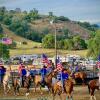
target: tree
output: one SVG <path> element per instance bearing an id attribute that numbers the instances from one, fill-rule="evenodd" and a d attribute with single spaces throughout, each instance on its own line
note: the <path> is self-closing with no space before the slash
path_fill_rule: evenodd
<path id="1" fill-rule="evenodd" d="M 9 58 L 9 51 L 8 46 L 4 45 L 5 44 L 0 43 L 0 58 L 4 58 L 5 59 Z"/>
<path id="2" fill-rule="evenodd" d="M 4 24 L 9 25 L 11 24 L 11 18 L 7 16 L 6 17 L 5 16 L 3 20 Z"/>
<path id="3" fill-rule="evenodd" d="M 39 18 L 38 10 L 34 8 L 34 9 L 29 12 L 29 17 L 31 17 L 31 20 L 34 20 Z"/>
<path id="4" fill-rule="evenodd" d="M 64 49 L 71 50 L 73 50 L 74 46 L 73 40 L 71 39 L 65 39 L 64 42 Z"/>
<path id="5" fill-rule="evenodd" d="M 87 44 L 85 43 L 85 39 L 84 41 L 80 36 L 74 36 L 73 38 L 74 48 L 75 50 L 79 50 L 86 49 L 87 48 Z"/>
<path id="6" fill-rule="evenodd" d="M 0 23 L 0 33 L 4 32 L 3 31 L 3 29 Z"/>
<path id="7" fill-rule="evenodd" d="M 54 37 L 54 36 L 50 34 L 49 34 L 45 36 L 42 41 L 42 46 L 45 48 L 54 48 L 54 42 L 55 44 Z"/>
<path id="8" fill-rule="evenodd" d="M 0 43 L 0 58 L 4 58 L 5 59 L 9 58 L 9 47 L 7 45 Z M 0 40 L 2 40 L 3 34 L 0 34 Z"/>
<path id="9" fill-rule="evenodd" d="M 100 30 L 98 30 L 97 32 L 96 30 L 96 34 L 95 37 L 89 40 L 88 45 L 88 52 L 87 56 L 93 56 L 95 58 L 99 57 L 97 56 L 100 55 Z"/>

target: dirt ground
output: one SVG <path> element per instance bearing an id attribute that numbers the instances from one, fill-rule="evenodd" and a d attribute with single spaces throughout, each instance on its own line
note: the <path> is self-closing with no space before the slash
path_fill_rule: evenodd
<path id="1" fill-rule="evenodd" d="M 6 95 L 7 96 L 3 95 L 3 91 L 0 87 L 0 100 L 52 100 L 53 98 L 52 99 L 52 94 L 48 93 L 48 92 L 45 88 L 45 91 L 43 88 L 43 93 L 42 95 L 38 89 L 37 92 L 33 92 L 35 91 L 32 89 L 30 90 L 30 94 L 27 98 L 25 95 L 25 89 L 20 89 L 20 95 L 18 96 L 14 96 L 13 93 L 13 89 L 9 91 L 10 92 Z M 73 96 L 73 100 L 89 100 L 90 96 L 89 95 L 87 86 L 75 86 L 74 89 Z M 100 100 L 100 91 L 95 91 L 95 95 L 97 99 L 98 100 Z M 66 100 L 66 94 L 62 94 L 62 100 Z M 57 94 L 56 96 L 56 99 L 54 100 L 60 100 L 60 98 Z"/>

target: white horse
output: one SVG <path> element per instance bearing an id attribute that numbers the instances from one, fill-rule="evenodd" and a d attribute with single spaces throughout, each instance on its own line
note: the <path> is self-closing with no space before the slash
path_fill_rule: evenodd
<path id="1" fill-rule="evenodd" d="M 11 74 L 10 76 L 10 71 L 9 67 L 6 71 L 5 76 L 4 74 L 3 82 L 4 94 L 6 95 L 10 88 L 9 81 Z M 7 89 L 8 87 L 8 91 Z"/>

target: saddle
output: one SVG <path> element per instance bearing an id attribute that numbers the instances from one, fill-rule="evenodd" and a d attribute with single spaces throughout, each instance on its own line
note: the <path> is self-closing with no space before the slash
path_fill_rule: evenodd
<path id="1" fill-rule="evenodd" d="M 59 81 L 57 83 L 58 86 L 62 87 L 62 83 L 63 82 Z"/>

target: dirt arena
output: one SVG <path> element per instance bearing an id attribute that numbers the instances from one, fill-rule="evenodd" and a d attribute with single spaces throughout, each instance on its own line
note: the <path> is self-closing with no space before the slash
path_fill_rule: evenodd
<path id="1" fill-rule="evenodd" d="M 3 91 L 0 87 L 0 100 L 52 100 L 52 94 L 49 94 L 46 89 L 44 91 L 43 89 L 43 94 L 40 94 L 40 92 L 38 89 L 37 92 L 34 92 L 34 89 L 31 89 L 30 92 L 30 94 L 27 98 L 25 95 L 25 89 L 20 89 L 20 95 L 18 96 L 14 96 L 13 93 L 13 89 L 10 91 L 9 92 L 6 96 L 3 95 Z M 89 100 L 90 96 L 89 95 L 87 86 L 75 86 L 74 89 L 73 96 L 73 100 Z M 95 93 L 97 100 L 100 100 L 100 91 L 95 91 Z M 61 100 L 67 100 L 65 99 L 66 95 L 67 94 L 62 94 L 62 98 L 64 98 Z M 60 100 L 59 96 L 57 95 L 56 94 L 56 99 L 54 100 Z"/>

